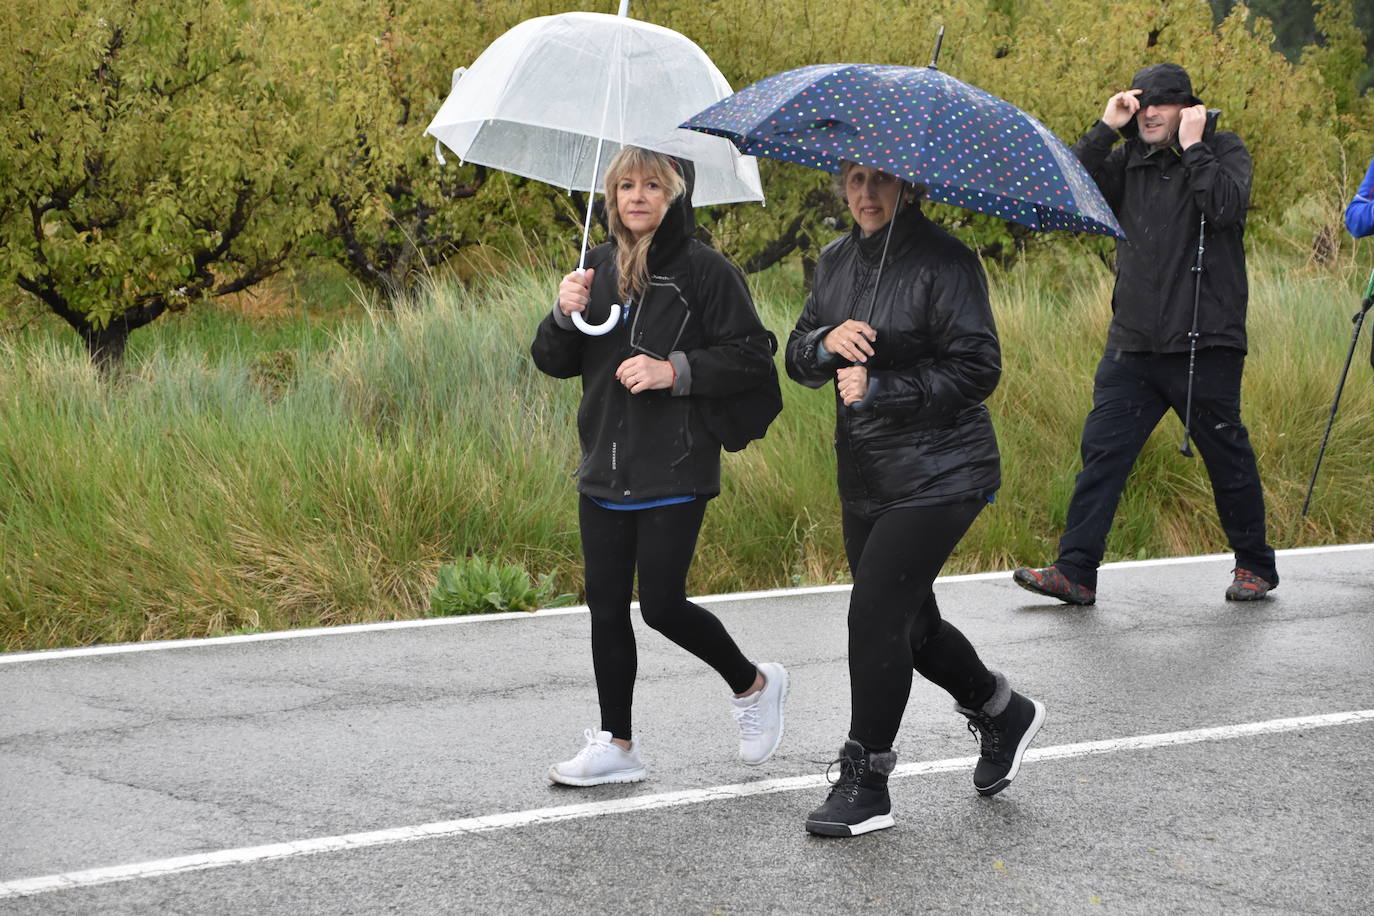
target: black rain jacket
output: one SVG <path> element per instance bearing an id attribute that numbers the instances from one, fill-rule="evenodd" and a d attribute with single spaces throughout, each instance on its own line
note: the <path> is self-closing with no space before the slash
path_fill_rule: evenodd
<path id="1" fill-rule="evenodd" d="M 688 186 L 655 232 L 648 259 L 649 289 L 633 303 L 628 324 L 623 320 L 602 337 L 584 336 L 556 306 L 538 326 L 530 352 L 540 371 L 558 378 L 582 377 L 583 393 L 577 416 L 582 458 L 576 472 L 580 493 L 621 503 L 670 496 L 713 496 L 720 491 L 720 441 L 707 422 L 712 400 L 728 398 L 771 381 L 775 338 L 760 322 L 742 273 L 721 254 L 691 237 L 696 228 L 690 201 L 695 171 L 690 163 L 678 159 Z M 614 240 L 589 250 L 586 265 L 595 269 L 586 319 L 599 325 L 613 308 L 620 308 Z M 678 374 L 673 388 L 631 394 L 613 375 L 623 361 L 640 353 L 670 361 Z"/>
<path id="2" fill-rule="evenodd" d="M 1183 151 L 1178 145 L 1153 151 L 1137 135 L 1112 148 L 1123 135 L 1099 120 L 1072 148 L 1104 194 L 1128 239 L 1117 241 L 1117 267 L 1107 348 L 1136 352 L 1161 353 L 1187 352 L 1193 317 L 1199 214 L 1206 215 L 1202 280 L 1198 306 L 1199 347 L 1227 346 L 1245 352 L 1248 293 L 1243 233 L 1251 188 L 1251 159 L 1241 139 L 1234 133 L 1216 131 L 1210 122 L 1202 140 Z"/>
<path id="3" fill-rule="evenodd" d="M 871 317 L 869 311 L 885 228 L 865 239 L 855 230 L 825 247 L 817 263 L 812 292 L 788 341 L 786 367 L 791 378 L 814 389 L 827 384 L 848 361 L 825 351 L 820 342 L 829 331 L 851 317 L 866 320 L 876 331 L 875 353 L 868 361 L 870 391 L 860 406 L 844 407 L 836 388 L 835 444 L 840 498 L 847 509 L 870 519 L 892 508 L 939 505 L 986 498 L 1000 486 L 1000 459 L 994 431 L 984 400 L 994 391 L 1001 374 L 1000 348 L 982 267 L 972 251 L 913 208 L 898 213 Z"/>

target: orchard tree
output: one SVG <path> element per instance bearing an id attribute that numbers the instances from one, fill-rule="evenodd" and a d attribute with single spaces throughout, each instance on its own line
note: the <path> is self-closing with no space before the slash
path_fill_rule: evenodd
<path id="1" fill-rule="evenodd" d="M 0 125 L 0 282 L 12 282 L 75 328 L 102 372 L 119 365 L 129 334 L 164 314 L 203 299 L 246 289 L 278 271 L 301 240 L 322 225 L 319 149 L 313 130 L 317 90 L 284 37 L 296 32 L 297 5 L 287 0 L 246 3 L 225 0 L 7 0 L 0 13 L 8 48 L 0 63 L 0 105 L 8 114 Z"/>
<path id="2" fill-rule="evenodd" d="M 576 250 L 577 208 L 582 200 L 548 185 L 480 167 L 460 164 L 451 153 L 440 163 L 433 138 L 422 133 L 452 88 L 453 70 L 470 65 L 493 40 L 525 18 L 564 12 L 574 5 L 550 0 L 403 0 L 331 0 L 311 18 L 314 37 L 298 43 L 318 64 L 328 117 L 324 125 L 329 192 L 328 252 L 360 282 L 387 298 L 408 293 L 426 270 L 463 248 L 478 243 L 540 256 Z"/>

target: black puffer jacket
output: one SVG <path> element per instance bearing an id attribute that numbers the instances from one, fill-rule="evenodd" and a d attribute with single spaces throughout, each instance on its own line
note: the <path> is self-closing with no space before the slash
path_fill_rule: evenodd
<path id="1" fill-rule="evenodd" d="M 1199 215 L 1207 218 L 1198 312 L 1199 347 L 1222 346 L 1245 351 L 1248 290 L 1244 244 L 1245 219 L 1251 188 L 1251 160 L 1242 140 L 1234 133 L 1216 131 L 1212 121 L 1200 141 L 1183 151 L 1178 145 L 1153 151 L 1136 136 L 1113 148 L 1123 135 L 1099 120 L 1072 148 L 1097 183 L 1128 238 L 1117 242 L 1117 270 L 1107 348 L 1138 352 L 1165 353 L 1187 352 L 1193 317 Z"/>
<path id="2" fill-rule="evenodd" d="M 584 335 L 555 307 L 539 326 L 530 351 L 539 370 L 558 378 L 582 377 L 583 393 L 578 415 L 581 461 L 576 473 L 579 491 L 590 496 L 623 502 L 682 495 L 712 496 L 720 492 L 720 442 L 708 423 L 709 399 L 729 398 L 770 380 L 774 338 L 761 324 L 741 272 L 719 253 L 690 237 L 695 228 L 690 199 L 694 173 L 690 163 L 680 161 L 688 187 L 656 230 L 649 254 L 650 289 L 632 306 L 629 324 L 622 320 L 610 333 L 597 337 Z M 600 324 L 618 304 L 614 240 L 588 251 L 587 265 L 595 269 L 586 320 Z M 613 375 L 622 361 L 640 353 L 671 361 L 678 375 L 674 388 L 631 394 Z"/>
<path id="3" fill-rule="evenodd" d="M 820 341 L 834 327 L 853 317 L 867 320 L 876 330 L 875 354 L 868 361 L 870 392 L 862 407 L 844 407 L 836 390 L 837 418 L 835 436 L 840 494 L 845 507 L 869 518 L 898 507 L 938 505 L 985 498 L 1000 486 L 1000 460 L 993 427 L 984 401 L 994 390 L 1000 378 L 1000 349 L 981 264 L 967 247 L 912 208 L 898 214 L 871 318 L 868 311 L 885 228 L 864 239 L 855 231 L 825 247 L 816 266 L 813 291 L 789 340 L 786 355 L 788 374 L 811 388 L 831 382 L 846 360 L 824 351 Z"/>

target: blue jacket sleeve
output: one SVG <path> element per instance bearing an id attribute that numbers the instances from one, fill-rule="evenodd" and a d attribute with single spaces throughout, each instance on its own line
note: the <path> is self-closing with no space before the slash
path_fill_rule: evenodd
<path id="1" fill-rule="evenodd" d="M 1374 234 L 1374 161 L 1371 161 L 1369 168 L 1354 198 L 1347 207 L 1345 213 L 1345 224 L 1352 237 L 1360 238 Z"/>

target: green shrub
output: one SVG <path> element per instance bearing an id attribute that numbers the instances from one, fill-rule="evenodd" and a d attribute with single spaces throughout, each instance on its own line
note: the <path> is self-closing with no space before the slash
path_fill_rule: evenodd
<path id="1" fill-rule="evenodd" d="M 541 607 L 568 603 L 575 597 L 569 594 L 556 595 L 552 574 L 543 574 L 534 582 L 524 569 L 514 564 L 502 565 L 481 556 L 473 556 L 440 568 L 431 597 L 429 617 L 513 611 L 533 611 Z"/>

